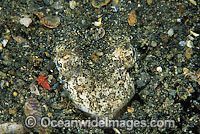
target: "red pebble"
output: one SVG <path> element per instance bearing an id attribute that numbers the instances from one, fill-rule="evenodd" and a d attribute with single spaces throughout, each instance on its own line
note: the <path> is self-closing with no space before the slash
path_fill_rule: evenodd
<path id="1" fill-rule="evenodd" d="M 39 85 L 40 85 L 44 88 L 48 90 L 50 90 L 50 85 L 48 84 L 47 77 L 41 76 L 39 76 L 38 80 L 37 78 L 38 84 Z"/>

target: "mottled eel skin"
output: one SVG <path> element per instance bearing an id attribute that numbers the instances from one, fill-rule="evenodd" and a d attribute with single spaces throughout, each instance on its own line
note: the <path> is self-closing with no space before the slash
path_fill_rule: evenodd
<path id="1" fill-rule="evenodd" d="M 133 50 L 130 43 L 122 43 L 118 45 L 113 45 L 112 49 L 109 52 L 111 53 L 105 53 L 100 57 L 97 58 L 103 59 L 100 64 L 105 65 L 102 67 L 97 67 L 93 66 L 93 68 L 83 68 L 83 63 L 85 59 L 75 52 L 73 50 L 65 49 L 62 47 L 56 49 L 57 53 L 55 60 L 55 62 L 60 74 L 60 80 L 65 83 L 63 88 L 69 93 L 69 96 L 72 101 L 79 109 L 93 117 L 105 117 L 114 118 L 119 112 L 131 99 L 134 96 L 135 92 L 134 84 L 132 79 L 126 69 L 133 67 L 134 61 Z"/>

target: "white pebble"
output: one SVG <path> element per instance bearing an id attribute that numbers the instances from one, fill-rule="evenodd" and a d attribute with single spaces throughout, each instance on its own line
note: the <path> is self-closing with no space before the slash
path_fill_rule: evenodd
<path id="1" fill-rule="evenodd" d="M 185 46 L 186 44 L 186 42 L 184 41 L 180 41 L 179 44 L 181 46 Z"/>
<path id="2" fill-rule="evenodd" d="M 169 37 L 173 36 L 174 32 L 174 31 L 171 27 L 168 31 L 168 35 Z"/>
<path id="3" fill-rule="evenodd" d="M 155 69 L 159 72 L 162 72 L 162 68 L 160 66 Z"/>
<path id="4" fill-rule="evenodd" d="M 7 38 L 6 40 L 5 38 L 2 42 L 3 47 L 7 47 L 6 46 L 8 42 Z"/>
<path id="5" fill-rule="evenodd" d="M 179 18 L 178 17 L 177 22 L 181 22 L 181 19 Z"/>
<path id="6" fill-rule="evenodd" d="M 20 24 L 21 24 L 27 27 L 32 23 L 32 20 L 29 18 L 21 18 L 20 20 Z"/>

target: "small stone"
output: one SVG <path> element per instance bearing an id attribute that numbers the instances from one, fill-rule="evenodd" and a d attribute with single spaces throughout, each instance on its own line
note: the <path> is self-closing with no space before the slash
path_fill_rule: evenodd
<path id="1" fill-rule="evenodd" d="M 14 98 L 15 97 L 19 94 L 15 91 L 13 93 Z"/>
<path id="2" fill-rule="evenodd" d="M 71 9 L 75 9 L 76 5 L 76 1 L 73 0 L 69 2 L 70 7 Z"/>
<path id="3" fill-rule="evenodd" d="M 168 41 L 168 36 L 164 34 L 162 34 L 160 35 L 160 39 L 161 39 L 163 43 L 167 43 Z"/>
<path id="4" fill-rule="evenodd" d="M 135 25 L 137 21 L 137 17 L 135 13 L 135 11 L 131 11 L 129 15 L 128 20 L 127 20 L 129 25 L 132 26 L 134 26 Z"/>
<path id="5" fill-rule="evenodd" d="M 173 36 L 174 32 L 174 31 L 171 27 L 168 31 L 168 35 L 169 37 Z"/>
<path id="6" fill-rule="evenodd" d="M 7 38 L 6 40 L 5 38 L 2 42 L 2 46 L 5 47 L 6 47 L 6 46 L 8 42 Z"/>
<path id="7" fill-rule="evenodd" d="M 184 41 L 180 41 L 179 44 L 180 46 L 184 47 L 186 44 L 186 42 Z"/>
<path id="8" fill-rule="evenodd" d="M 93 54 L 91 56 L 92 61 L 97 62 L 99 61 L 99 57 L 97 55 Z"/>
<path id="9" fill-rule="evenodd" d="M 150 5 L 152 4 L 153 0 L 147 0 L 147 4 Z"/>
<path id="10" fill-rule="evenodd" d="M 15 109 L 11 109 L 10 107 L 9 112 L 9 114 L 15 115 L 16 111 Z"/>
<path id="11" fill-rule="evenodd" d="M 159 72 L 162 72 L 162 67 L 158 66 L 160 67 L 158 67 L 155 69 Z"/>
<path id="12" fill-rule="evenodd" d="M 56 1 L 58 2 L 54 2 L 53 7 L 56 9 L 62 9 L 63 7 L 63 5 L 61 1 Z"/>
<path id="13" fill-rule="evenodd" d="M 152 40 L 151 45 L 152 47 L 156 47 L 157 46 L 157 42 L 153 41 Z"/>
<path id="14" fill-rule="evenodd" d="M 134 108 L 130 107 L 130 109 L 129 107 L 127 111 L 131 113 L 132 112 L 134 111 Z"/>
<path id="15" fill-rule="evenodd" d="M 103 52 L 99 51 L 97 51 L 96 54 L 98 56 L 103 56 Z"/>
<path id="16" fill-rule="evenodd" d="M 32 22 L 31 18 L 21 18 L 20 20 L 20 24 L 25 25 L 23 26 L 28 27 Z"/>

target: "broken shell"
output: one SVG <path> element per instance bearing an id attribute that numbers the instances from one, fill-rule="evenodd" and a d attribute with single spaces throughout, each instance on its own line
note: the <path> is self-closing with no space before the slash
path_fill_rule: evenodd
<path id="1" fill-rule="evenodd" d="M 20 36 L 16 36 L 12 35 L 12 38 L 19 43 L 23 43 L 28 41 Z"/>
<path id="2" fill-rule="evenodd" d="M 103 25 L 102 24 L 100 21 L 96 21 L 92 23 L 94 24 L 94 25 L 99 27 Z"/>
<path id="3" fill-rule="evenodd" d="M 97 51 L 96 54 L 98 56 L 103 56 L 104 53 L 100 51 Z"/>
<path id="4" fill-rule="evenodd" d="M 39 119 L 42 117 L 41 108 L 38 100 L 34 98 L 28 98 L 24 106 L 24 112 L 26 116 L 30 116 L 30 115 L 34 116 Z"/>
<path id="5" fill-rule="evenodd" d="M 28 27 L 32 22 L 31 18 L 21 18 L 20 20 L 20 24 L 24 25 L 24 26 Z"/>
<path id="6" fill-rule="evenodd" d="M 109 0 L 92 0 L 92 6 L 96 8 L 99 8 L 106 5 L 111 1 Z"/>
<path id="7" fill-rule="evenodd" d="M 188 0 L 189 2 L 196 6 L 197 4 L 195 0 Z"/>
<path id="8" fill-rule="evenodd" d="M 91 56 L 92 61 L 97 62 L 99 61 L 99 57 L 97 55 L 93 54 Z"/>
<path id="9" fill-rule="evenodd" d="M 40 19 L 44 17 L 44 13 L 35 11 L 35 12 L 32 13 L 35 15 Z"/>
<path id="10" fill-rule="evenodd" d="M 39 91 L 37 87 L 34 83 L 31 83 L 30 86 L 31 93 L 38 95 L 40 95 Z"/>
<path id="11" fill-rule="evenodd" d="M 98 40 L 104 37 L 105 33 L 105 31 L 102 27 L 98 29 L 97 30 L 97 31 L 94 36 L 95 39 Z"/>
<path id="12" fill-rule="evenodd" d="M 55 28 L 59 26 L 60 24 L 60 18 L 56 16 L 46 16 L 48 17 L 43 17 L 40 21 L 41 24 L 49 28 Z"/>
<path id="13" fill-rule="evenodd" d="M 199 35 L 199 34 L 194 32 L 190 30 L 190 34 L 191 34 L 196 37 L 200 36 Z"/>
<path id="14" fill-rule="evenodd" d="M 193 46 L 193 42 L 191 40 L 187 40 L 186 43 L 187 47 L 192 48 Z"/>
<path id="15" fill-rule="evenodd" d="M 127 20 L 129 25 L 132 26 L 134 26 L 135 25 L 137 21 L 137 17 L 135 13 L 135 11 L 131 11 L 129 15 L 128 20 Z"/>
<path id="16" fill-rule="evenodd" d="M 188 48 L 185 53 L 185 57 L 188 59 L 192 58 L 192 54 L 193 54 L 192 48 Z"/>

